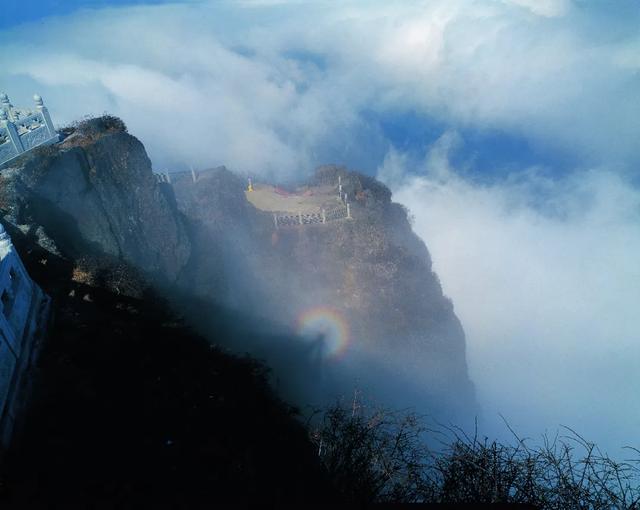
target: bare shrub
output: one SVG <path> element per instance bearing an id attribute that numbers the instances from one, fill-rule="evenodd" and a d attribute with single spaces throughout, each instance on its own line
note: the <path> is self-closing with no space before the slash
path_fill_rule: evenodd
<path id="1" fill-rule="evenodd" d="M 566 434 L 552 439 L 544 436 L 540 445 L 532 446 L 515 434 L 513 443 L 505 444 L 468 435 L 460 429 L 439 424 L 434 427 L 425 427 L 424 419 L 414 414 L 354 406 L 350 409 L 338 403 L 325 411 L 321 420 L 312 429 L 311 438 L 318 448 L 318 453 L 336 488 L 350 501 L 365 502 L 492 503 L 516 503 L 531 504 L 542 509 L 640 509 L 639 450 L 630 449 L 635 458 L 624 462 L 614 461 L 570 428 L 563 428 Z"/>
<path id="2" fill-rule="evenodd" d="M 95 117 L 87 117 L 73 123 L 58 130 L 64 137 L 73 140 L 73 145 L 85 145 L 97 139 L 106 134 L 110 133 L 127 132 L 126 124 L 119 118 L 104 112 L 103 116 Z M 73 139 L 69 138 L 71 135 L 75 135 Z"/>
<path id="3" fill-rule="evenodd" d="M 419 492 L 424 482 L 426 452 L 420 440 L 422 428 L 416 415 L 380 410 L 364 413 L 354 408 L 350 410 L 338 404 L 325 411 L 322 422 L 312 433 L 311 438 L 317 446 L 320 458 L 330 474 L 334 486 L 349 501 L 365 502 L 378 501 L 417 501 Z"/>

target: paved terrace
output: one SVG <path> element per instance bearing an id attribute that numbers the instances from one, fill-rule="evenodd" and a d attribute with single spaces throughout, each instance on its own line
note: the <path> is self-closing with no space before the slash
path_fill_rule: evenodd
<path id="1" fill-rule="evenodd" d="M 344 205 L 338 196 L 336 186 L 322 186 L 298 188 L 295 192 L 288 192 L 274 186 L 266 185 L 256 184 L 253 191 L 246 191 L 245 193 L 248 200 L 258 209 L 269 212 L 278 213 L 296 213 L 306 214 L 317 213 L 324 209 L 328 211 Z"/>

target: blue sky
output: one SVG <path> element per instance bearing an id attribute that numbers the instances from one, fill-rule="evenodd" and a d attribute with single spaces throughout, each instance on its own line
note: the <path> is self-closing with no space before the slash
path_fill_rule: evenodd
<path id="1" fill-rule="evenodd" d="M 558 173 L 570 170 L 576 163 L 568 152 L 561 149 L 550 151 L 538 151 L 528 143 L 527 139 L 499 129 L 482 130 L 468 129 L 463 131 L 466 142 L 464 153 L 456 155 L 457 162 L 464 166 L 465 160 L 472 162 L 473 166 L 483 168 L 480 177 L 490 179 L 525 166 L 543 164 Z M 416 111 L 394 111 L 383 115 L 365 110 L 362 114 L 382 135 L 387 142 L 405 151 L 421 151 L 426 144 L 435 142 L 447 128 L 446 123 L 436 121 Z M 81 9 L 99 9 L 107 7 L 123 7 L 135 5 L 153 5 L 175 3 L 170 0 L 41 0 L 26 2 L 10 0 L 0 21 L 0 29 L 8 28 L 25 23 L 47 23 L 48 17 L 69 15 Z M 375 173 L 377 165 L 384 155 L 385 147 L 380 147 L 376 153 L 354 154 L 331 148 L 327 148 L 326 157 L 330 160 L 340 162 L 369 173 Z M 289 58 L 321 68 L 327 67 L 321 55 L 296 50 L 285 54 Z M 620 3 L 619 8 L 623 12 L 634 14 L 634 10 Z M 605 9 L 600 15 L 609 13 L 612 9 Z M 236 46 L 235 50 L 240 52 L 244 49 Z M 629 29 L 626 22 L 622 29 Z M 620 19 L 614 16 L 613 21 Z"/>
<path id="2" fill-rule="evenodd" d="M 374 174 L 390 147 L 418 156 L 447 131 L 454 128 L 464 141 L 451 158 L 473 178 L 490 180 L 537 165 L 562 176 L 581 166 L 607 164 L 629 169 L 640 162 L 634 139 L 640 107 L 636 49 L 640 19 L 636 2 L 572 2 L 568 0 L 500 0 L 440 2 L 344 2 L 339 9 L 326 2 L 230 1 L 172 3 L 160 1 L 93 0 L 18 2 L 10 0 L 0 25 L 8 30 L 27 22 L 36 23 L 42 33 L 32 34 L 30 61 L 38 58 L 37 47 L 43 45 L 41 55 L 54 50 L 56 60 L 71 59 L 74 69 L 82 63 L 103 66 L 92 85 L 77 76 L 64 85 L 56 75 L 48 104 L 54 112 L 65 87 L 87 89 L 77 109 L 62 108 L 56 117 L 65 123 L 75 116 L 108 110 L 131 118 L 138 135 L 149 144 L 158 139 L 158 132 L 148 141 L 131 104 L 123 114 L 128 95 L 114 91 L 114 84 L 107 84 L 108 67 L 130 65 L 126 79 L 152 72 L 169 88 L 183 90 L 180 80 L 194 80 L 192 90 L 203 94 L 208 79 L 215 80 L 215 73 L 202 68 L 203 54 L 172 70 L 152 46 L 169 48 L 168 54 L 210 51 L 224 53 L 220 72 L 235 73 L 238 65 L 259 74 L 254 97 L 274 86 L 282 106 L 320 114 L 323 134 L 298 125 L 291 128 L 269 121 L 255 135 L 272 141 L 273 162 L 222 150 L 219 159 L 198 154 L 189 143 L 185 147 L 196 166 L 225 163 L 242 171 L 289 177 L 322 162 L 335 161 Z M 185 155 L 152 147 L 151 157 L 158 166 L 178 167 L 185 164 Z M 35 73 L 28 70 L 10 73 L 20 91 L 52 78 L 34 79 Z M 328 107 L 336 98 L 344 106 L 332 120 Z M 117 27 L 120 40 L 110 41 L 109 27 Z M 443 44 L 439 63 L 429 52 Z M 83 22 L 95 28 L 81 38 Z M 251 108 L 252 97 L 234 98 Z M 215 85 L 233 87 L 229 76 Z M 245 113 L 255 132 L 257 124 L 249 111 Z M 369 139 L 373 142 L 365 149 L 360 140 Z M 176 33 L 172 47 L 168 33 Z M 352 71 L 361 67 L 361 77 Z M 137 48 L 135 38 L 144 40 Z M 69 26 L 74 34 L 64 35 Z M 318 21 L 306 27 L 312 17 Z"/>
<path id="3" fill-rule="evenodd" d="M 13 27 L 25 23 L 40 22 L 42 25 L 48 17 L 68 15 L 80 9 L 87 8 L 96 9 L 113 6 L 126 6 L 138 4 L 146 4 L 151 5 L 156 4 L 167 3 L 167 0 L 25 0 L 21 1 L 15 0 L 7 0 L 3 5 L 2 9 L 3 13 L 0 19 L 0 30 Z"/>
<path id="4" fill-rule="evenodd" d="M 414 228 L 427 244 L 446 293 L 451 296 L 466 331 L 470 371 L 487 416 L 505 415 L 520 432 L 533 435 L 566 423 L 610 448 L 628 443 L 640 426 L 639 371 L 628 361 L 640 359 L 640 190 L 640 7 L 636 0 L 466 0 L 305 2 L 289 0 L 194 1 L 189 3 L 48 1 L 19 3 L 11 1 L 0 22 L 0 86 L 16 104 L 29 103 L 34 92 L 41 93 L 59 125 L 106 111 L 122 117 L 132 133 L 143 141 L 156 170 L 223 165 L 258 179 L 286 181 L 304 178 L 320 163 L 342 163 L 383 179 L 414 216 Z"/>

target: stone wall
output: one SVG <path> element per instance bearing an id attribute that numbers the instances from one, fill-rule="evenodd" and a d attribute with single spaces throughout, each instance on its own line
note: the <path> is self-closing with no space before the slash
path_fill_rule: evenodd
<path id="1" fill-rule="evenodd" d="M 4 228 L 0 224 L 0 443 L 6 447 L 11 439 L 15 421 L 20 416 L 27 396 L 36 354 L 41 340 L 44 336 L 49 314 L 50 300 L 30 278 Z"/>

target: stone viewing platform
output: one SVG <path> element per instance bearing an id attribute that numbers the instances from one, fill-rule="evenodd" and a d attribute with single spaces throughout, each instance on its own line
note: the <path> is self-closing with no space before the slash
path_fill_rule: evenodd
<path id="1" fill-rule="evenodd" d="M 45 334 L 50 310 L 50 298 L 31 280 L 10 239 L 4 228 L 0 224 L 0 444 L 5 447 L 9 444 L 16 419 L 21 415 L 28 392 L 29 384 L 32 378 L 32 370 L 40 343 Z"/>
<path id="2" fill-rule="evenodd" d="M 351 205 L 348 194 L 344 191 L 340 175 L 335 185 L 326 184 L 313 186 L 304 186 L 291 191 L 272 185 L 259 183 L 253 184 L 249 179 L 249 184 L 245 192 L 246 199 L 257 209 L 264 212 L 273 214 L 274 224 L 276 228 L 288 226 L 298 226 L 308 224 L 324 224 L 331 221 L 346 219 L 352 219 L 351 210 Z M 198 171 L 192 169 L 188 171 L 154 173 L 157 183 L 171 186 L 177 183 L 188 183 L 193 186 L 197 186 L 200 181 L 200 177 L 218 169 L 214 168 Z"/>
<path id="3" fill-rule="evenodd" d="M 264 184 L 256 184 L 252 191 L 246 191 L 247 200 L 258 209 L 269 212 L 284 212 L 295 213 L 300 212 L 306 214 L 315 212 L 319 212 L 323 209 L 328 210 L 343 205 L 340 199 L 334 191 L 335 187 L 329 186 L 306 187 L 290 192 L 282 189 L 278 187 Z"/>
<path id="4" fill-rule="evenodd" d="M 346 194 L 342 193 L 341 184 L 337 186 L 324 185 L 320 186 L 306 186 L 291 192 L 275 186 L 258 184 L 250 187 L 245 193 L 248 201 L 259 210 L 272 213 L 275 227 L 294 226 L 309 224 L 321 224 L 340 219 L 351 219 L 351 210 Z"/>
<path id="5" fill-rule="evenodd" d="M 0 97 L 0 164 L 7 163 L 24 153 L 38 146 L 59 142 L 59 136 L 54 127 L 48 111 L 39 95 L 34 95 L 35 110 L 18 108 L 14 107 L 6 94 L 2 93 Z"/>

